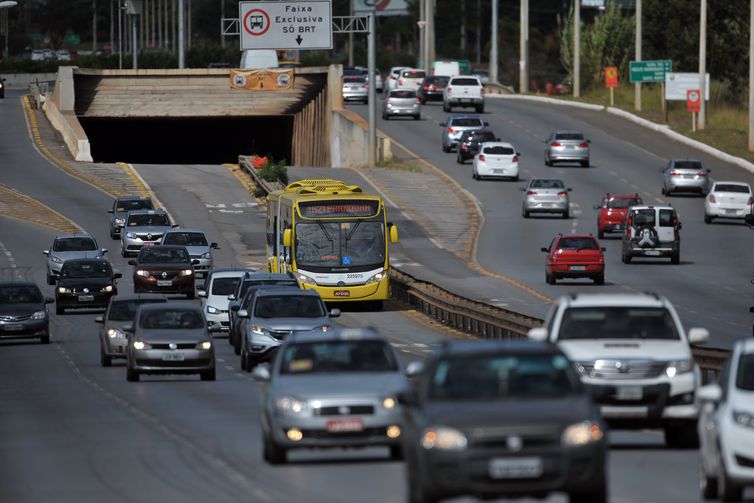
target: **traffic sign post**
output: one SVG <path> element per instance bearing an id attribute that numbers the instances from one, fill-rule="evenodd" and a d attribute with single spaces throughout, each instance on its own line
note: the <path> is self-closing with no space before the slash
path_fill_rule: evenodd
<path id="1" fill-rule="evenodd" d="M 268 49 L 333 49 L 332 28 L 332 3 L 328 0 L 308 0 L 304 1 L 260 2 L 239 2 L 240 38 L 241 50 Z"/>
<path id="2" fill-rule="evenodd" d="M 605 68 L 605 81 L 606 87 L 608 87 L 610 91 L 610 106 L 614 106 L 614 88 L 618 86 L 618 71 L 617 67 L 612 66 Z"/>
<path id="3" fill-rule="evenodd" d="M 701 109 L 701 91 L 694 89 L 692 90 L 687 90 L 687 98 L 686 102 L 687 106 L 687 111 L 692 114 L 692 132 L 696 132 L 696 128 L 697 116 Z"/>

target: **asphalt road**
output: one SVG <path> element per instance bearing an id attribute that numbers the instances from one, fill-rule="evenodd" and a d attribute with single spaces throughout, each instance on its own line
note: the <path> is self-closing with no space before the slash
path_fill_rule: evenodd
<path id="1" fill-rule="evenodd" d="M 686 327 L 705 326 L 712 334 L 711 346 L 728 347 L 738 338 L 751 336 L 752 316 L 749 311 L 752 288 L 749 281 L 753 267 L 750 250 L 754 234 L 743 223 L 719 222 L 709 225 L 703 223 L 703 198 L 695 196 L 661 196 L 661 170 L 669 157 L 700 157 L 717 180 L 742 180 L 754 185 L 754 174 L 711 157 L 618 117 L 606 113 L 522 101 L 488 98 L 484 118 L 499 138 L 514 144 L 522 154 L 520 162 L 522 182 L 474 181 L 471 175 L 471 164 L 456 164 L 456 154 L 442 153 L 441 146 L 442 123 L 447 117 L 440 104 L 432 103 L 423 107 L 421 121 L 397 119 L 385 121 L 378 117 L 378 128 L 455 179 L 480 202 L 485 218 L 477 249 L 477 260 L 487 270 L 511 277 L 551 297 L 573 292 L 618 292 L 651 290 L 667 296 L 678 309 Z M 673 266 L 665 259 L 634 260 L 630 265 L 621 264 L 621 242 L 618 236 L 601 240 L 606 249 L 606 286 L 596 287 L 591 281 L 565 280 L 552 287 L 545 282 L 544 255 L 539 249 L 548 245 L 556 233 L 596 233 L 597 210 L 592 209 L 606 192 L 631 194 L 638 192 L 647 204 L 673 204 L 684 226 L 681 232 L 681 265 Z M 521 217 L 521 188 L 524 180 L 534 176 L 560 177 L 571 189 L 572 219 L 543 216 Z M 548 169 L 543 163 L 544 139 L 555 129 L 580 129 L 592 142 L 592 168 L 563 165 Z M 365 117 L 368 109 L 363 105 L 348 105 Z"/>

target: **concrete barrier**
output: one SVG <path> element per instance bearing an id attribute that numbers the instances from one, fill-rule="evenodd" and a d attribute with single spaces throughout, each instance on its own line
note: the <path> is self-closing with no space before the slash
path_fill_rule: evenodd
<path id="1" fill-rule="evenodd" d="M 369 156 L 368 147 L 369 143 L 367 122 L 359 115 L 349 110 L 333 110 L 331 120 L 331 144 L 330 148 L 332 168 L 366 166 L 369 162 Z M 377 162 L 385 161 L 392 158 L 392 152 L 389 138 L 378 132 L 377 139 Z"/>
<path id="2" fill-rule="evenodd" d="M 44 112 L 55 129 L 60 132 L 68 149 L 77 161 L 88 162 L 93 162 L 89 140 L 74 111 L 75 102 L 73 72 L 73 67 L 61 67 L 58 73 L 54 91 L 48 94 L 43 107 Z"/>
<path id="3" fill-rule="evenodd" d="M 57 73 L 30 73 L 8 74 L 4 74 L 0 73 L 0 77 L 7 79 L 5 83 L 8 89 L 27 89 L 30 84 L 38 82 L 56 82 Z"/>

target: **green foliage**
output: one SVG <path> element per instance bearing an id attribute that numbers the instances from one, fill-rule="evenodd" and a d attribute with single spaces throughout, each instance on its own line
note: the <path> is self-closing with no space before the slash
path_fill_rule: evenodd
<path id="1" fill-rule="evenodd" d="M 274 182 L 278 181 L 287 186 L 289 180 L 287 172 L 287 167 L 284 160 L 275 161 L 269 154 L 266 159 L 268 159 L 264 166 L 259 170 L 259 174 L 262 179 L 269 182 Z"/>

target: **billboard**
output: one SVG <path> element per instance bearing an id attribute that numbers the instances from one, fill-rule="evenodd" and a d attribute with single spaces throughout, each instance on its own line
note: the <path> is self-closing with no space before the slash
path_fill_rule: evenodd
<path id="1" fill-rule="evenodd" d="M 665 100 L 687 101 L 687 91 L 692 90 L 699 90 L 699 73 L 673 73 L 669 72 L 665 74 Z M 710 76 L 707 72 L 705 87 L 705 101 L 709 101 Z"/>
<path id="2" fill-rule="evenodd" d="M 351 0 L 354 14 L 362 14 L 374 11 L 377 16 L 404 16 L 409 14 L 407 0 Z"/>

